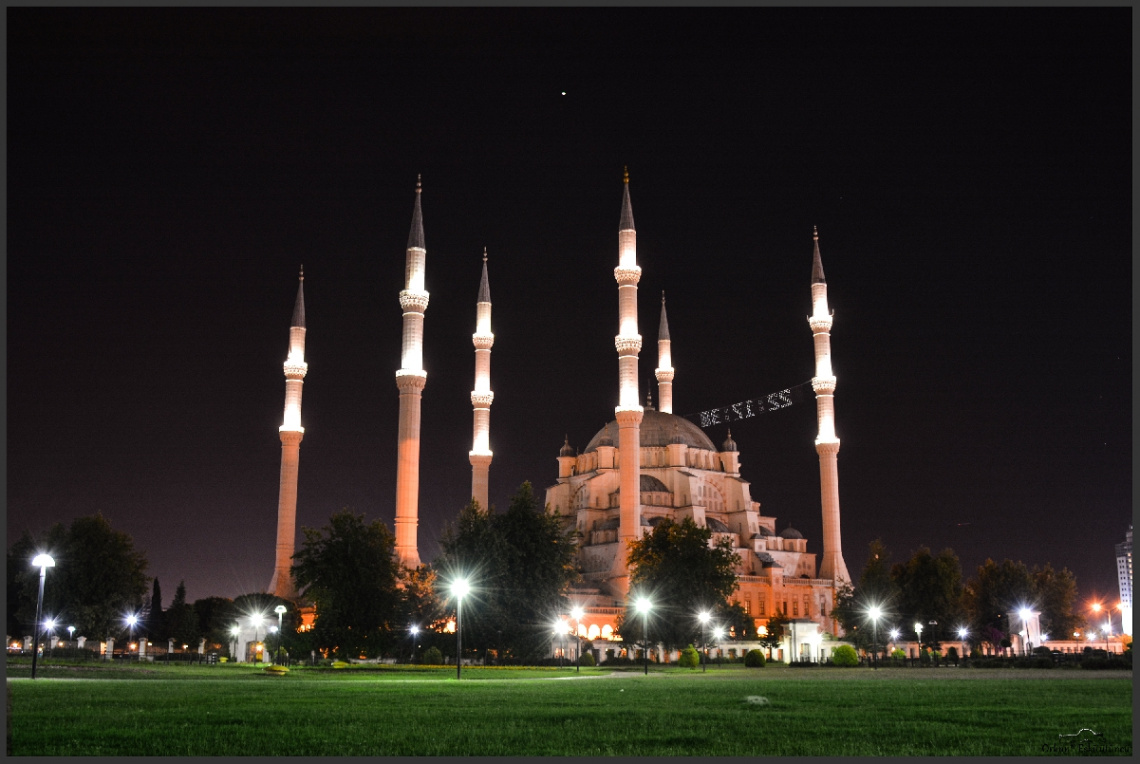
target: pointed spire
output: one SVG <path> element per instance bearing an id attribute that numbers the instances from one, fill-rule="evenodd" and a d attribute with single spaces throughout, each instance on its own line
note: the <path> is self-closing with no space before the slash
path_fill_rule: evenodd
<path id="1" fill-rule="evenodd" d="M 813 239 L 814 245 L 812 275 L 812 283 L 826 283 L 822 266 L 818 241 L 818 233 L 817 228 L 813 225 Z"/>
<path id="2" fill-rule="evenodd" d="M 665 293 L 663 289 L 661 300 L 661 311 L 658 336 L 658 340 L 669 340 L 670 338 L 667 319 L 665 301 Z"/>
<path id="3" fill-rule="evenodd" d="M 305 313 L 303 289 L 303 283 L 304 279 L 303 270 L 303 263 L 300 270 L 299 282 L 291 326 L 303 328 L 306 326 L 305 321 Z"/>
<path id="4" fill-rule="evenodd" d="M 624 230 L 635 230 L 633 217 L 629 193 L 629 177 L 627 166 L 624 171 L 623 197 L 621 214 L 621 218 L 619 226 L 619 231 Z"/>
<path id="5" fill-rule="evenodd" d="M 483 254 L 483 261 L 482 272 L 477 302 L 483 302 L 490 303 L 491 299 L 489 289 L 489 285 L 487 263 L 487 254 L 486 247 L 484 247 Z"/>
<path id="6" fill-rule="evenodd" d="M 407 247 L 409 249 L 413 248 L 426 249 L 425 244 L 421 208 L 421 176 L 417 173 L 416 192 L 415 203 L 413 217 Z"/>

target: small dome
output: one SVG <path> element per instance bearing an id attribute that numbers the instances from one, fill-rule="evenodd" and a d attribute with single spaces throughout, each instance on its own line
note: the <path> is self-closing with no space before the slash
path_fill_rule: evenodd
<path id="1" fill-rule="evenodd" d="M 574 449 L 568 444 L 568 436 L 564 442 L 564 446 L 560 449 L 559 456 L 562 457 L 571 457 L 575 456 Z"/>
<path id="2" fill-rule="evenodd" d="M 722 443 L 722 452 L 737 452 L 738 448 L 736 443 L 731 436 L 731 430 L 729 430 L 727 439 Z"/>
<path id="3" fill-rule="evenodd" d="M 707 529 L 717 533 L 731 533 L 730 528 L 722 521 L 714 517 L 710 517 L 706 516 L 705 520 Z"/>
<path id="4" fill-rule="evenodd" d="M 763 537 L 769 537 L 773 535 L 772 531 L 765 526 L 761 524 L 758 528 L 758 533 L 753 536 L 754 538 L 758 536 Z"/>
<path id="5" fill-rule="evenodd" d="M 803 535 L 797 530 L 790 526 L 779 532 L 779 536 L 786 539 L 804 539 Z"/>

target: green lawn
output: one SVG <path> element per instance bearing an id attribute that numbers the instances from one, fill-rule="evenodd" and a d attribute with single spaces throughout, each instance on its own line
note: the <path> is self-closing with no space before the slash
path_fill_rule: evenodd
<path id="1" fill-rule="evenodd" d="M 1060 735 L 1088 728 L 1103 734 L 1094 742 L 1122 755 L 1132 753 L 1132 688 L 1130 672 L 939 669 L 866 669 L 712 668 L 706 673 L 671 668 L 657 671 L 584 669 L 578 679 L 572 670 L 515 670 L 466 668 L 457 683 L 453 669 L 293 670 L 284 677 L 271 677 L 249 666 L 100 668 L 47 666 L 33 683 L 26 666 L 8 666 L 12 706 L 10 726 L 13 755 L 296 755 L 658 755 L 756 756 L 761 755 L 1041 755 Z"/>

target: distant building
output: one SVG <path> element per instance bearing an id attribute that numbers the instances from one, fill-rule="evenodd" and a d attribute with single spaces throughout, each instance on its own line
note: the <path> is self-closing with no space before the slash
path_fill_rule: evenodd
<path id="1" fill-rule="evenodd" d="M 1132 527 L 1131 523 L 1126 533 L 1125 542 L 1115 545 L 1120 599 L 1120 605 L 1123 633 L 1132 636 L 1132 583 L 1133 579 L 1132 568 Z"/>

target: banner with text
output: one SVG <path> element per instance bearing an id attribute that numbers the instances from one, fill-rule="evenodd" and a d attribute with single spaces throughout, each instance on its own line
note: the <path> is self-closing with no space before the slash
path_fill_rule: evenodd
<path id="1" fill-rule="evenodd" d="M 811 380 L 800 384 L 765 396 L 747 400 L 726 406 L 683 416 L 703 428 L 728 423 L 756 416 L 760 414 L 785 408 L 808 399 L 811 388 Z"/>

